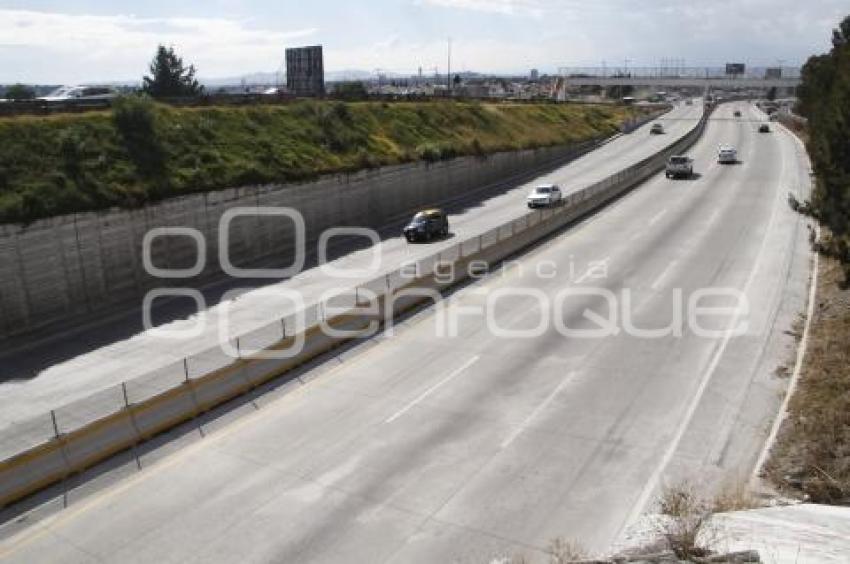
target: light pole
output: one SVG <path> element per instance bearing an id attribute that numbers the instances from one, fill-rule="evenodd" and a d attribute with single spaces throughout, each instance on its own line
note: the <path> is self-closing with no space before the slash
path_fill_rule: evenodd
<path id="1" fill-rule="evenodd" d="M 447 87 L 450 95 L 452 90 L 451 65 L 452 43 L 452 39 L 448 37 L 448 62 L 447 69 L 448 67 L 447 74 Z"/>

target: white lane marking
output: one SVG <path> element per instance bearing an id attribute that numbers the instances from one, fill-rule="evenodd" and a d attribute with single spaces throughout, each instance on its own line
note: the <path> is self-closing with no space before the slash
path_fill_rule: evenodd
<path id="1" fill-rule="evenodd" d="M 798 346 L 795 365 L 787 391 L 756 464 L 751 477 L 751 485 L 755 484 L 759 477 L 763 467 L 777 439 L 778 433 L 788 414 L 790 401 L 794 394 L 798 385 L 807 351 L 811 325 L 813 318 L 818 283 L 819 267 L 819 253 L 813 252 L 811 284 L 809 294 L 806 321 L 801 340 Z M 820 226 L 816 224 L 816 240 L 820 239 Z"/>
<path id="2" fill-rule="evenodd" d="M 610 256 L 600 261 L 591 261 L 592 266 L 589 267 L 587 271 L 574 282 L 576 285 L 581 284 L 587 280 L 587 279 L 596 274 L 599 269 L 603 266 L 607 268 L 610 261 Z"/>
<path id="3" fill-rule="evenodd" d="M 662 285 L 665 280 L 676 266 L 678 262 L 677 260 L 672 260 L 653 283 L 650 288 L 657 291 Z"/>
<path id="4" fill-rule="evenodd" d="M 720 345 L 716 350 L 707 369 L 704 374 L 683 418 L 660 463 L 655 469 L 643 489 L 629 516 L 617 536 L 627 527 L 636 522 L 644 511 L 661 480 L 662 476 L 679 447 L 680 443 L 692 421 L 717 368 L 733 335 L 733 329 L 738 326 L 742 308 L 738 307 Z M 773 206 L 758 253 L 743 288 L 743 294 L 748 295 L 764 257 L 768 242 L 780 208 L 778 204 L 780 191 L 776 191 Z M 782 159 L 782 166 L 779 177 L 780 181 L 785 177 L 785 159 Z"/>
<path id="5" fill-rule="evenodd" d="M 473 364 L 479 360 L 480 356 L 476 355 L 468 360 L 461 366 L 446 377 L 429 388 L 389 418 L 385 420 L 385 423 L 391 423 L 422 401 L 440 387 L 459 375 Z"/>
<path id="6" fill-rule="evenodd" d="M 652 226 L 656 223 L 663 217 L 667 214 L 668 210 L 669 209 L 665 208 L 649 220 L 648 225 Z"/>
<path id="7" fill-rule="evenodd" d="M 569 372 L 562 381 L 544 400 L 501 444 L 501 448 L 504 449 L 510 445 L 518 436 L 522 434 L 532 421 L 550 404 L 563 388 L 574 376 L 576 372 Z"/>

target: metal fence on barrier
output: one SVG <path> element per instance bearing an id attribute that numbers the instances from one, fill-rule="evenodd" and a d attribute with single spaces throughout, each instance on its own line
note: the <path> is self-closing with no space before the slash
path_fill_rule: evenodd
<path id="1" fill-rule="evenodd" d="M 229 335 L 219 344 L 174 363 L 102 390 L 57 408 L 43 415 L 15 423 L 0 431 L 0 460 L 4 460 L 89 425 L 99 420 L 166 393 L 182 385 L 232 365 L 240 359 L 268 349 L 326 320 L 330 311 L 332 317 L 355 307 L 367 296 L 384 297 L 411 283 L 406 266 L 382 274 L 318 303 L 307 305 L 298 311 L 239 335 Z M 416 279 L 433 275 L 438 263 L 452 263 L 478 254 L 533 227 L 540 226 L 600 196 L 615 197 L 619 192 L 608 194 L 615 187 L 625 190 L 658 170 L 670 155 L 685 150 L 700 136 L 711 113 L 708 109 L 693 130 L 660 152 L 602 180 L 569 195 L 562 207 L 528 212 L 499 226 L 475 235 L 416 261 Z"/>

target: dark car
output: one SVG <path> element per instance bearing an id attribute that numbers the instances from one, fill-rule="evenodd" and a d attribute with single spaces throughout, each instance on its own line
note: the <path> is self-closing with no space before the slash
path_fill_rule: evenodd
<path id="1" fill-rule="evenodd" d="M 771 132 L 770 128 L 768 124 L 761 124 L 758 130 L 759 133 L 769 133 Z"/>
<path id="2" fill-rule="evenodd" d="M 734 117 L 741 117 L 741 111 L 737 110 L 735 110 L 734 113 Z"/>
<path id="3" fill-rule="evenodd" d="M 446 237 L 449 233 L 449 225 L 447 216 L 444 211 L 437 209 L 429 209 L 417 213 L 403 231 L 404 235 L 408 242 L 425 241 L 429 241 L 438 237 Z"/>

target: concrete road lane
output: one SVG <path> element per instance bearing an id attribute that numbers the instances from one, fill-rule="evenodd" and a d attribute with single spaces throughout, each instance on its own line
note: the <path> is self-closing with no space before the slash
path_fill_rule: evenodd
<path id="1" fill-rule="evenodd" d="M 275 291 L 282 289 L 298 291 L 306 304 L 316 303 L 325 292 L 334 293 L 349 289 L 376 276 L 363 276 L 343 279 L 330 277 L 314 267 L 286 281 L 258 290 L 231 288 L 239 296 L 191 317 L 185 316 L 165 326 L 166 330 L 184 331 L 203 323 L 205 327 L 193 337 L 167 338 L 141 331 L 129 331 L 131 336 L 110 344 L 89 349 L 89 344 L 106 335 L 127 335 L 127 325 L 134 327 L 139 324 L 139 313 L 107 325 L 75 336 L 66 343 L 49 342 L 3 359 L 0 373 L 0 429 L 37 416 L 44 417 L 51 410 L 160 368 L 181 363 L 183 359 L 210 349 L 219 341 L 222 319 L 226 316 L 231 335 L 244 334 L 277 320 L 293 312 L 293 303 Z M 665 124 L 666 135 L 652 135 L 648 133 L 649 124 L 628 135 L 623 135 L 573 162 L 529 183 L 519 185 L 475 205 L 460 204 L 450 218 L 453 235 L 451 239 L 427 245 L 409 245 L 399 236 L 386 239 L 369 251 L 354 252 L 334 261 L 333 266 L 342 269 L 362 269 L 371 262 L 374 250 L 381 258 L 379 272 L 389 272 L 399 267 L 404 261 L 419 258 L 454 244 L 462 238 L 481 233 L 526 212 L 525 199 L 531 188 L 539 182 L 557 182 L 569 193 L 594 183 L 650 155 L 678 139 L 694 127 L 702 113 L 701 104 L 691 106 L 680 105 L 659 120 Z M 43 359 L 52 359 L 58 354 L 56 349 L 70 349 L 61 354 L 71 357 L 44 368 Z M 182 309 L 186 303 L 178 302 L 173 307 Z M 5 380 L 19 373 L 24 377 Z"/>
<path id="2" fill-rule="evenodd" d="M 10 562 L 486 562 L 495 556 L 521 554 L 537 558 L 554 537 L 575 539 L 590 550 L 603 551 L 651 502 L 660 484 L 687 476 L 711 486 L 749 475 L 785 385 L 773 372 L 793 351 L 793 339 L 784 333 L 804 308 L 810 256 L 804 219 L 790 211 L 784 199 L 789 191 L 805 196 L 809 189 L 807 156 L 796 138 L 778 127 L 772 135 L 757 135 L 755 123 L 764 117 L 746 103 L 723 106 L 692 153 L 699 176 L 687 182 L 655 177 L 595 217 L 587 219 L 490 276 L 451 295 L 442 316 L 434 309 L 421 313 L 383 341 L 263 409 L 238 420 L 133 477 L 0 542 L 0 559 Z M 720 316 L 703 315 L 676 323 L 676 308 L 702 289 L 738 290 L 749 305 Z M 613 294 L 617 332 L 593 337 L 576 331 L 600 328 L 587 312 L 608 318 L 612 310 L 601 289 Z M 736 144 L 743 162 L 728 167 L 715 164 L 718 144 Z M 748 324 L 742 335 L 703 334 L 742 322 Z M 440 336 L 440 329 L 455 314 L 456 336 Z M 709 296 L 701 305 L 727 306 L 739 303 Z M 731 118 L 734 108 L 745 113 L 740 121 Z M 656 335 L 635 334 L 672 326 Z"/>

